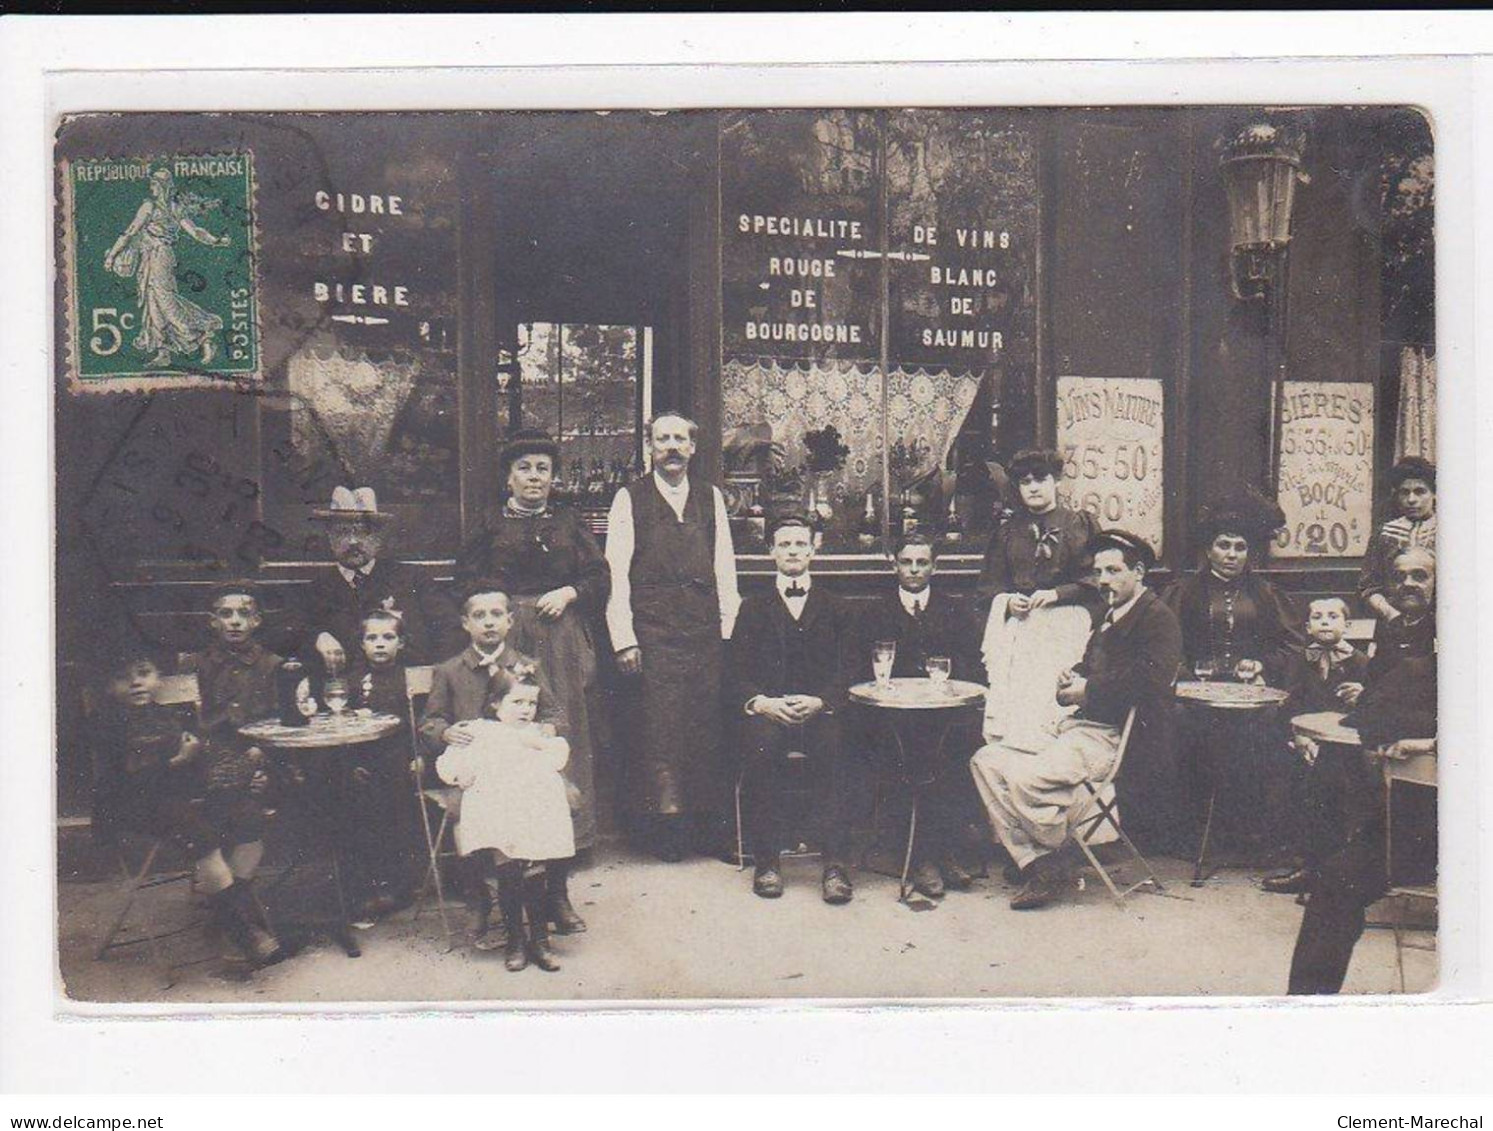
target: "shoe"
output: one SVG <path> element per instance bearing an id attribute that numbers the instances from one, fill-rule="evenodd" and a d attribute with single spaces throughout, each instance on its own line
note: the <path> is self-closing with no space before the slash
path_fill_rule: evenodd
<path id="1" fill-rule="evenodd" d="M 1055 901 L 1061 893 L 1061 886 L 1054 878 L 1036 873 L 1028 878 L 1020 889 L 1010 901 L 1009 905 L 1012 910 L 1029 910 L 1043 907 Z"/>
<path id="2" fill-rule="evenodd" d="M 910 877 L 914 890 L 930 898 L 939 899 L 945 895 L 944 879 L 937 865 L 924 861 L 914 867 Z"/>
<path id="3" fill-rule="evenodd" d="M 558 957 L 551 947 L 546 933 L 535 933 L 530 939 L 528 953 L 534 965 L 546 972 L 558 972 L 561 968 Z"/>
<path id="4" fill-rule="evenodd" d="M 551 893 L 548 900 L 548 911 L 549 921 L 553 926 L 556 933 L 563 935 L 583 933 L 587 930 L 587 923 L 575 910 L 564 891 L 557 893 Z"/>
<path id="5" fill-rule="evenodd" d="M 957 859 L 947 856 L 940 866 L 945 888 L 960 891 L 967 891 L 972 887 L 974 880 L 973 876 Z"/>
<path id="6" fill-rule="evenodd" d="M 1308 891 L 1315 877 L 1311 871 L 1305 868 L 1297 868 L 1288 871 L 1265 877 L 1261 883 L 1262 890 L 1276 894 L 1300 894 Z"/>
<path id="7" fill-rule="evenodd" d="M 506 969 L 510 972 L 518 972 L 524 970 L 529 965 L 528 950 L 524 941 L 516 931 L 509 935 L 505 948 L 504 963 Z"/>
<path id="8" fill-rule="evenodd" d="M 775 899 L 781 897 L 784 891 L 784 884 L 781 874 L 776 867 L 767 866 L 755 869 L 752 888 L 755 895 L 765 899 Z"/>
<path id="9" fill-rule="evenodd" d="M 211 897 L 214 920 L 222 934 L 243 957 L 255 968 L 272 965 L 287 957 L 278 940 L 268 931 L 255 922 L 247 883 L 237 880 L 234 884 Z"/>
<path id="10" fill-rule="evenodd" d="M 473 945 L 476 950 L 486 952 L 507 949 L 509 941 L 509 932 L 505 924 L 490 924 L 474 936 Z"/>
<path id="11" fill-rule="evenodd" d="M 833 905 L 841 905 L 849 903 L 853 897 L 853 887 L 847 874 L 841 866 L 833 865 L 824 869 L 822 881 L 822 897 L 825 903 Z"/>

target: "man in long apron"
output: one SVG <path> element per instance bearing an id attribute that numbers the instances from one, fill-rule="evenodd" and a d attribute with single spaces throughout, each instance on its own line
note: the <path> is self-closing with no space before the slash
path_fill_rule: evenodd
<path id="1" fill-rule="evenodd" d="M 606 553 L 613 581 L 605 617 L 622 674 L 641 678 L 641 731 L 634 745 L 636 760 L 629 778 L 634 806 L 646 820 L 655 851 L 663 860 L 676 861 L 686 855 L 691 829 L 706 839 L 712 834 L 723 789 L 718 761 L 723 640 L 729 639 L 740 603 L 730 531 L 722 492 L 688 474 L 698 428 L 693 421 L 672 412 L 652 421 L 649 437 L 653 471 L 618 491 L 609 514 Z"/>

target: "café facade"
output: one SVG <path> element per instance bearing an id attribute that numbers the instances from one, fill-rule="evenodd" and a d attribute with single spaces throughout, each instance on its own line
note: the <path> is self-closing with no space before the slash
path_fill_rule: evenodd
<path id="1" fill-rule="evenodd" d="M 309 517 L 336 485 L 371 486 L 397 520 L 394 553 L 445 579 L 463 535 L 500 499 L 496 460 L 503 438 L 518 427 L 543 427 L 561 438 L 561 498 L 585 510 L 600 536 L 612 492 L 643 466 L 644 422 L 668 408 L 699 421 L 698 468 L 726 491 L 745 589 L 769 575 L 761 529 L 774 509 L 807 508 L 822 527 L 820 574 L 852 597 L 887 585 L 886 541 L 910 524 L 942 538 L 944 583 L 967 590 L 1001 508 L 1004 460 L 1022 447 L 1054 446 L 1064 455 L 1063 500 L 1151 539 L 1168 574 L 1196 567 L 1198 508 L 1244 483 L 1277 497 L 1289 522 L 1259 566 L 1293 593 L 1350 593 L 1373 526 L 1385 516 L 1384 472 L 1401 453 L 1434 455 L 1435 388 L 1432 123 L 1404 106 L 1210 106 L 392 114 L 80 115 L 60 124 L 56 145 L 59 202 L 78 163 L 176 161 L 188 190 L 194 161 L 241 160 L 250 177 L 246 372 L 155 372 L 132 381 L 79 380 L 74 358 L 113 346 L 133 291 L 122 279 L 118 306 L 83 310 L 58 270 L 56 376 L 59 805 L 81 812 L 89 772 L 72 727 L 99 626 L 124 623 L 174 652 L 201 645 L 204 591 L 217 578 L 256 573 L 271 605 L 330 563 L 324 534 Z M 72 246 L 59 210 L 58 264 Z M 185 249 L 178 285 L 196 286 Z"/>

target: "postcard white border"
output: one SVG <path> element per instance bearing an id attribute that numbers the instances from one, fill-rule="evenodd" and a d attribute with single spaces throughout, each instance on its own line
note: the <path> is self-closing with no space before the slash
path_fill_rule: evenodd
<path id="1" fill-rule="evenodd" d="M 1485 59 L 1001 63 L 724 68 L 682 65 L 701 59 L 938 58 L 961 52 L 1117 56 L 1121 47 L 1157 54 L 1233 56 L 1243 47 L 1305 53 L 1489 49 L 1493 28 L 1485 21 L 1321 15 L 1301 20 L 1275 12 L 1223 17 L 1214 31 L 1181 16 L 892 17 L 526 17 L 509 19 L 343 17 L 7 21 L 0 29 L 7 209 L 0 211 L 6 256 L 0 309 L 6 498 L 3 663 L 6 766 L 0 797 L 3 984 L 0 988 L 0 1086 L 76 1089 L 383 1089 L 725 1087 L 962 1087 L 1066 1090 L 1079 1084 L 1135 1089 L 1265 1086 L 1280 1090 L 1403 1085 L 1409 1049 L 1416 1085 L 1480 1082 L 1489 989 L 1486 814 L 1493 774 L 1479 773 L 1478 628 L 1493 629 L 1492 602 L 1474 603 L 1476 500 L 1490 496 L 1472 453 L 1489 436 L 1474 380 L 1475 327 L 1490 326 L 1474 268 L 1493 263 L 1490 231 L 1474 222 L 1488 186 L 1488 158 L 1472 147 L 1473 128 L 1493 126 L 1493 75 Z M 1230 1001 L 1034 1002 L 1002 1007 L 817 1008 L 801 1002 L 723 1010 L 553 1011 L 403 1019 L 295 1016 L 165 1022 L 54 1019 L 53 814 L 35 799 L 50 796 L 50 493 L 51 301 L 51 126 L 62 111 L 116 109 L 411 109 L 796 105 L 1107 105 L 1134 103 L 1418 103 L 1434 115 L 1438 165 L 1438 344 L 1443 482 L 1478 487 L 1445 492 L 1443 572 L 1457 605 L 1442 627 L 1444 775 L 1460 787 L 1444 793 L 1442 988 L 1433 999 L 1271 1003 Z M 459 62 L 463 69 L 428 72 L 199 72 L 206 44 L 232 43 L 237 66 L 380 67 Z M 525 47 L 546 61 L 598 63 L 627 50 L 664 67 L 473 68 L 516 58 Z M 222 1059 L 187 1055 L 210 1041 Z"/>

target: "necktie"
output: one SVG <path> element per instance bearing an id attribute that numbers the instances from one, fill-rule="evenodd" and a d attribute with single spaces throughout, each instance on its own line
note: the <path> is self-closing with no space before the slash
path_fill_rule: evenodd
<path id="1" fill-rule="evenodd" d="M 797 582 L 793 582 L 784 592 L 785 597 L 791 598 L 807 596 L 807 589 L 801 586 Z"/>
<path id="2" fill-rule="evenodd" d="M 912 604 L 912 614 L 915 620 L 921 621 L 924 617 L 926 611 L 923 602 L 915 598 Z"/>

